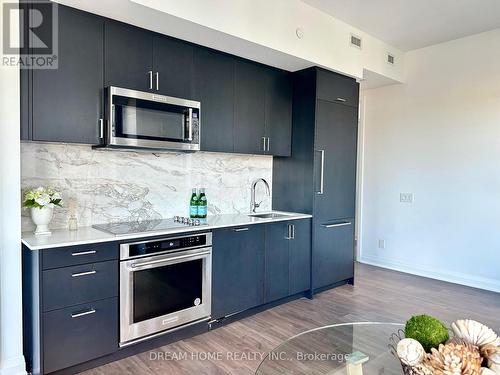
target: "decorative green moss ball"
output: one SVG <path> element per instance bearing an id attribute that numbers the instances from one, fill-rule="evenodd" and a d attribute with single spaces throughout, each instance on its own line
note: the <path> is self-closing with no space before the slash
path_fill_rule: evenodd
<path id="1" fill-rule="evenodd" d="M 448 331 L 442 322 L 435 318 L 427 315 L 421 315 L 417 316 L 414 316 L 406 322 L 405 331 L 405 337 L 414 339 L 420 342 L 424 348 L 426 352 L 430 352 L 431 348 L 437 348 L 440 344 L 445 342 L 449 339 L 449 335 Z"/>

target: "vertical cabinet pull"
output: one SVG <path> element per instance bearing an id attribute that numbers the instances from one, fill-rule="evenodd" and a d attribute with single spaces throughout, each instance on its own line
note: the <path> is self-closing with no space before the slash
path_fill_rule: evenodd
<path id="1" fill-rule="evenodd" d="M 320 153 L 320 187 L 319 191 L 316 192 L 316 194 L 321 195 L 325 194 L 324 193 L 324 178 L 325 150 L 318 150 L 316 151 Z"/>
<path id="2" fill-rule="evenodd" d="M 292 231 L 292 237 L 290 238 L 295 239 L 295 225 L 293 224 L 291 225 Z"/>
<path id="3" fill-rule="evenodd" d="M 287 235 L 286 239 L 288 240 L 292 240 L 295 239 L 295 226 L 292 224 L 288 224 L 287 227 L 288 232 Z"/>
<path id="4" fill-rule="evenodd" d="M 159 91 L 159 72 L 157 72 L 155 73 L 156 81 L 156 90 Z"/>
<path id="5" fill-rule="evenodd" d="M 100 119 L 99 120 L 99 137 L 100 139 L 104 139 L 104 123 L 102 118 Z"/>
<path id="6" fill-rule="evenodd" d="M 267 137 L 267 150 L 265 150 L 269 152 L 270 150 L 270 137 Z"/>
<path id="7" fill-rule="evenodd" d="M 262 151 L 264 151 L 265 153 L 266 149 L 266 137 L 262 136 L 264 137 L 261 137 L 262 141 Z"/>
<path id="8" fill-rule="evenodd" d="M 148 71 L 149 81 L 149 89 L 153 90 L 153 71 Z"/>

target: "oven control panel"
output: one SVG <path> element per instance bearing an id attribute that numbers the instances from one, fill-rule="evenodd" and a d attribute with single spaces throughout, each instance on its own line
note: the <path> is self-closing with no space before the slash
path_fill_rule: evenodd
<path id="1" fill-rule="evenodd" d="M 134 257 L 153 254 L 186 249 L 205 246 L 211 244 L 211 239 L 207 238 L 212 234 L 198 234 L 189 236 L 173 238 L 168 238 L 138 243 L 124 245 L 128 248 L 128 254 L 126 254 L 126 258 Z"/>

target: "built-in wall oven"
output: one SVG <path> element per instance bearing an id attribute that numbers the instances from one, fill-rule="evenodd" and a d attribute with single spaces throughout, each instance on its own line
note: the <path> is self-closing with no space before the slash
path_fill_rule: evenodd
<path id="1" fill-rule="evenodd" d="M 211 313 L 211 252 L 212 236 L 210 232 L 191 235 L 158 239 L 124 244 L 120 245 L 120 345 L 124 346 L 152 336 L 162 334 L 166 331 L 208 320 Z"/>
<path id="2" fill-rule="evenodd" d="M 200 151 L 200 138 L 201 132 L 200 111 L 201 103 L 196 101 L 115 87 L 108 87 L 107 92 L 107 111 L 108 121 L 106 145 L 112 147 L 175 150 Z"/>

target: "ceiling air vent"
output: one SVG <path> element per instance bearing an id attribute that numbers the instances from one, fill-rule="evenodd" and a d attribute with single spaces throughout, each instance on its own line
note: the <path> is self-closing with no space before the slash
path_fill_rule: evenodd
<path id="1" fill-rule="evenodd" d="M 353 46 L 360 49 L 362 48 L 362 39 L 359 37 L 353 34 L 351 34 L 350 37 L 350 42 L 351 46 Z"/>
<path id="2" fill-rule="evenodd" d="M 394 55 L 393 55 L 389 53 L 388 55 L 387 53 L 387 62 L 392 65 L 396 64 L 395 63 L 395 59 Z"/>

